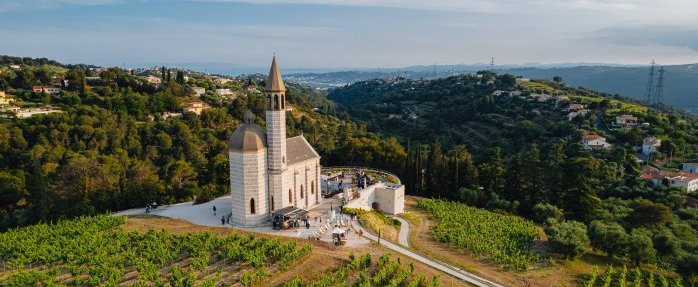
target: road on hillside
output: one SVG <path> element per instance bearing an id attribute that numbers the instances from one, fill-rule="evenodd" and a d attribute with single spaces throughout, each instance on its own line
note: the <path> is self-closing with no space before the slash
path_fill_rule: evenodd
<path id="1" fill-rule="evenodd" d="M 473 285 L 481 287 L 506 287 L 504 285 L 488 280 L 477 275 L 438 261 L 420 255 L 406 248 L 388 241 L 386 240 L 379 240 L 377 236 L 371 234 L 364 229 L 359 223 L 355 221 L 351 223 L 355 229 L 362 231 L 363 236 L 370 240 L 375 241 L 394 251 L 409 257 L 415 260 L 423 263 L 436 269 L 453 276 Z M 409 224 L 405 221 L 401 221 L 401 225 L 405 225 L 407 230 L 409 230 Z"/>

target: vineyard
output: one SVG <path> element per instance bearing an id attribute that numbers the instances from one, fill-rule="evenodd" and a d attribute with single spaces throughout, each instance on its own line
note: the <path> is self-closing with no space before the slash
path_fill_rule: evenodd
<path id="1" fill-rule="evenodd" d="M 539 236 L 539 231 L 533 223 L 520 217 L 500 214 L 468 206 L 464 204 L 441 200 L 425 199 L 418 199 L 418 206 L 428 212 L 438 222 L 431 231 L 434 238 L 439 241 L 455 247 L 461 248 L 480 256 L 486 257 L 509 268 L 520 270 L 527 269 L 540 258 L 532 250 L 532 245 Z"/>
<path id="2" fill-rule="evenodd" d="M 416 287 L 435 287 L 440 286 L 439 276 L 428 279 L 422 274 L 417 275 L 413 274 L 414 270 L 414 265 L 410 264 L 404 268 L 399 260 L 391 260 L 387 255 L 383 255 L 374 263 L 370 254 L 365 254 L 356 258 L 352 253 L 347 263 L 335 270 L 330 274 L 325 275 L 311 282 L 304 282 L 301 278 L 296 278 L 286 283 L 284 287 L 318 287 L 341 286 L 376 286 L 395 287 L 399 286 Z"/>
<path id="3" fill-rule="evenodd" d="M 619 268 L 612 266 L 608 266 L 604 272 L 600 273 L 598 268 L 594 267 L 592 273 L 586 278 L 581 286 L 586 287 L 609 287 L 613 286 L 642 287 L 680 287 L 684 286 L 680 277 L 670 278 L 666 277 L 663 275 L 650 272 L 644 272 L 637 268 L 630 270 L 625 266 Z"/>
<path id="4" fill-rule="evenodd" d="M 283 270 L 310 251 L 310 246 L 290 241 L 245 235 L 233 232 L 224 236 L 218 236 L 205 232 L 192 234 L 174 235 L 166 231 L 127 232 L 118 227 L 126 222 L 125 217 L 95 216 L 60 222 L 54 225 L 40 224 L 10 231 L 0 234 L 0 271 L 0 286 L 27 286 L 31 285 L 52 286 L 164 286 L 224 286 L 238 284 L 245 286 L 254 285 L 277 271 Z"/>

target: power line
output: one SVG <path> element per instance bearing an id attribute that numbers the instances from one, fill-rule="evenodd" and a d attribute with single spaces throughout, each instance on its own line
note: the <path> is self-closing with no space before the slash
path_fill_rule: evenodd
<path id="1" fill-rule="evenodd" d="M 653 92 L 654 80 L 655 66 L 655 62 L 653 59 L 651 63 L 649 77 L 646 89 L 646 99 L 649 105 L 652 105 L 653 101 Z"/>
<path id="2" fill-rule="evenodd" d="M 663 96 L 664 80 L 664 68 L 662 65 L 659 70 L 659 74 L 656 87 L 655 89 L 655 93 L 654 100 L 656 105 L 663 104 L 663 100 L 664 94 Z"/>

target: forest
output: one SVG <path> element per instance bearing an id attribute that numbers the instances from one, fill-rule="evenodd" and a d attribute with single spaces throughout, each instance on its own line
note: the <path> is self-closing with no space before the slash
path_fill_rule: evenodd
<path id="1" fill-rule="evenodd" d="M 655 157 L 662 160 L 662 168 L 676 168 L 682 162 L 698 161 L 698 121 L 672 110 L 649 108 L 627 99 L 567 85 L 560 81 L 536 81 L 523 85 L 516 77 L 483 71 L 472 75 L 461 75 L 435 80 L 382 79 L 360 82 L 324 93 L 299 84 L 288 83 L 287 99 L 293 108 L 287 115 L 288 136 L 303 134 L 321 155 L 323 166 L 358 165 L 390 170 L 400 176 L 409 194 L 460 202 L 500 213 L 521 216 L 544 226 L 555 252 L 570 258 L 578 257 L 587 245 L 634 265 L 650 263 L 695 278 L 698 267 L 698 210 L 685 207 L 690 195 L 683 190 L 662 185 L 656 186 L 637 178 L 642 167 L 634 149 L 646 135 L 659 137 L 664 142 Z M 97 72 L 86 66 L 66 66 L 44 61 L 24 62 L 22 70 L 0 73 L 0 88 L 29 106 L 52 105 L 66 112 L 22 119 L 0 119 L 0 229 L 143 206 L 148 202 L 171 203 L 191 200 L 193 196 L 214 197 L 228 192 L 227 139 L 248 109 L 257 115 L 256 122 L 264 127 L 263 77 L 255 76 L 220 83 L 205 75 L 193 75 L 185 81 L 181 71 L 160 70 L 148 72 L 165 79 L 162 85 L 149 84 L 142 75 L 114 67 Z M 526 98 L 533 92 L 566 95 L 570 100 L 588 105 L 591 113 L 569 120 L 565 108 L 569 101 L 532 101 Z M 183 104 L 192 100 L 192 86 L 205 87 L 208 92 L 200 98 L 213 106 L 198 116 L 192 113 L 164 119 L 163 112 L 181 111 Z M 632 129 L 609 128 L 615 115 L 632 112 L 650 126 Z M 587 133 L 604 134 L 615 147 L 608 150 L 586 150 L 579 141 Z M 32 92 L 32 85 L 49 84 L 58 76 L 71 82 L 59 95 Z M 234 99 L 220 97 L 209 91 L 227 87 L 239 93 Z M 521 91 L 523 96 L 494 96 L 496 90 Z M 608 246 L 609 238 L 618 243 Z"/>
<path id="2" fill-rule="evenodd" d="M 394 78 L 365 81 L 331 91 L 329 97 L 339 103 L 354 119 L 387 136 L 394 136 L 404 142 L 408 153 L 403 170 L 399 173 L 408 192 L 422 197 L 448 199 L 506 214 L 515 214 L 534 221 L 544 226 L 554 251 L 565 257 L 574 258 L 583 254 L 586 246 L 605 252 L 611 258 L 621 258 L 634 265 L 652 263 L 683 274 L 695 282 L 698 264 L 698 210 L 686 206 L 687 198 L 696 196 L 678 188 L 649 183 L 637 177 L 644 166 L 639 162 L 635 147 L 641 145 L 645 136 L 662 138 L 662 145 L 654 155 L 661 160 L 649 164 L 667 170 L 680 167 L 681 162 L 695 162 L 698 158 L 698 123 L 696 119 L 672 110 L 649 108 L 632 100 L 567 85 L 561 82 L 544 80 L 520 83 L 512 75 L 498 75 L 485 71 L 472 75 L 462 75 L 429 81 Z M 647 122 L 649 127 L 628 129 L 612 127 L 615 116 L 622 113 L 632 114 Z M 581 142 L 582 137 L 590 133 L 602 134 L 614 145 L 610 150 L 586 149 Z M 586 104 L 591 113 L 568 120 L 566 107 L 571 101 Z M 527 98 L 532 92 L 567 96 L 567 100 L 536 101 Z M 522 96 L 495 96 L 493 91 L 520 91 Z"/>
<path id="3" fill-rule="evenodd" d="M 63 109 L 64 113 L 35 116 L 21 120 L 0 118 L 0 231 L 12 227 L 144 206 L 153 201 L 164 204 L 191 200 L 193 196 L 215 197 L 229 192 L 227 140 L 248 109 L 257 115 L 256 122 L 264 127 L 264 99 L 259 92 L 250 92 L 247 87 L 260 90 L 264 83 L 242 78 L 222 85 L 205 76 L 194 76 L 186 84 L 178 71 L 153 71 L 154 75 L 173 79 L 160 85 L 148 84 L 143 76 L 118 68 L 108 68 L 96 74 L 94 70 L 77 66 L 59 66 L 54 63 L 36 60 L 24 62 L 21 71 L 6 71 L 0 74 L 0 89 L 14 96 L 26 106 L 49 105 Z M 289 84 L 288 100 L 294 108 L 287 118 L 289 135 L 303 134 L 322 156 L 324 165 L 365 165 L 398 170 L 407 155 L 397 139 L 383 137 L 367 131 L 364 126 L 328 114 L 334 105 L 319 94 L 306 93 L 310 88 Z M 181 111 L 183 103 L 191 100 L 191 88 L 194 84 L 208 89 L 231 88 L 242 94 L 234 99 L 223 99 L 210 92 L 201 97 L 213 107 L 198 116 L 192 113 L 166 119 L 162 116 L 165 111 Z M 31 90 L 31 86 L 50 84 L 54 78 L 65 78 L 70 84 L 59 94 L 36 93 Z M 99 77 L 99 81 L 87 83 L 86 77 Z"/>

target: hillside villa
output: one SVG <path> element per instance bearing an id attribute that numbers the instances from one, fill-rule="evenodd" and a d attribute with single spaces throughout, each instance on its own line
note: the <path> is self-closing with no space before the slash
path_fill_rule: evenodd
<path id="1" fill-rule="evenodd" d="M 216 89 L 215 92 L 217 94 L 220 96 L 225 96 L 234 95 L 234 93 L 231 89 L 227 88 L 223 89 Z"/>
<path id="2" fill-rule="evenodd" d="M 33 86 L 32 88 L 33 92 L 39 93 L 43 93 L 44 92 L 50 94 L 57 94 L 61 92 L 61 90 L 59 87 L 55 86 L 43 86 L 39 85 L 37 86 Z"/>
<path id="3" fill-rule="evenodd" d="M 21 109 L 17 109 L 15 113 L 15 117 L 19 119 L 23 119 L 38 115 L 56 113 L 62 113 L 63 111 L 57 108 L 49 107 L 43 107 L 43 108 Z"/>
<path id="4" fill-rule="evenodd" d="M 685 189 L 688 192 L 692 192 L 698 190 L 698 174 L 684 171 L 670 171 L 660 170 L 649 165 L 645 165 L 639 177 L 644 180 L 652 181 L 656 185 L 667 184 L 672 187 L 677 187 Z"/>
<path id="5" fill-rule="evenodd" d="M 201 87 L 192 87 L 192 89 L 196 96 L 200 96 L 199 97 L 203 95 L 204 93 L 205 95 L 205 88 Z"/>
<path id="6" fill-rule="evenodd" d="M 205 110 L 210 108 L 210 106 L 204 102 L 196 101 L 197 102 L 192 102 L 188 104 L 183 108 L 183 112 L 185 113 L 190 112 L 200 115 Z"/>
<path id="7" fill-rule="evenodd" d="M 610 149 L 613 145 L 607 142 L 605 137 L 595 134 L 590 134 L 585 136 L 584 136 L 582 140 L 582 144 L 586 147 L 584 148 L 593 149 L 597 149 L 601 148 L 606 149 Z"/>
<path id="8" fill-rule="evenodd" d="M 625 114 L 623 115 L 616 116 L 615 120 L 615 124 L 622 127 L 626 128 L 630 128 L 638 126 L 639 121 L 637 117 L 630 115 Z"/>
<path id="9" fill-rule="evenodd" d="M 586 109 L 587 106 L 583 104 L 577 103 L 570 103 L 568 109 L 570 111 L 577 111 L 581 110 Z"/>
<path id="10" fill-rule="evenodd" d="M 150 75 L 146 77 L 146 81 L 151 84 L 161 84 L 162 80 L 158 77 L 157 77 Z"/>
<path id="11" fill-rule="evenodd" d="M 642 154 L 648 157 L 651 153 L 659 151 L 658 150 L 661 146 L 661 140 L 655 137 L 648 137 L 644 139 L 643 138 L 642 150 Z"/>

